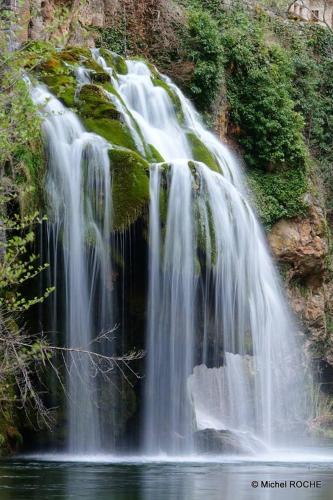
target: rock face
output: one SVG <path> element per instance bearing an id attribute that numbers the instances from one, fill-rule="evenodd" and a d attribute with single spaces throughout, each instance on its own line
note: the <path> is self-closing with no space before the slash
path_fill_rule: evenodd
<path id="1" fill-rule="evenodd" d="M 326 363 L 333 366 L 333 334 L 331 317 L 333 317 L 333 288 L 329 278 L 329 259 L 330 261 L 327 223 L 323 210 L 312 201 L 306 217 L 288 220 L 281 220 L 273 226 L 268 238 L 271 249 L 280 266 L 285 279 L 285 284 L 291 307 L 300 321 L 300 327 L 305 335 L 305 344 L 309 353 L 319 364 Z"/>
<path id="2" fill-rule="evenodd" d="M 38 40 L 53 40 L 62 46 L 64 42 L 75 45 L 95 46 L 95 41 L 96 33 L 95 29 L 103 27 L 105 22 L 105 3 L 111 3 L 103 0 L 86 0 L 83 2 L 80 0 L 25 0 L 20 9 L 20 22 L 21 28 L 19 36 L 21 42 L 27 39 Z"/>
<path id="3" fill-rule="evenodd" d="M 123 53 L 128 51 L 135 55 L 140 54 L 152 60 L 158 55 L 162 67 L 168 67 L 169 73 L 181 80 L 187 78 L 193 73 L 194 67 L 193 63 L 179 65 L 170 63 L 169 59 L 170 53 L 176 53 L 180 52 L 179 39 L 176 33 L 176 28 L 180 29 L 185 18 L 184 9 L 179 3 L 172 0 L 22 0 L 19 12 L 19 22 L 20 28 L 17 32 L 17 37 L 20 42 L 30 39 L 52 41 L 56 46 L 77 45 L 88 47 L 94 47 L 101 34 L 100 28 L 105 28 L 112 40 L 117 40 L 121 44 Z"/>
<path id="4" fill-rule="evenodd" d="M 319 207 L 311 204 L 307 217 L 294 220 L 287 220 L 283 219 L 273 226 L 272 230 L 268 236 L 271 248 L 278 261 L 288 265 L 287 281 L 297 278 L 312 282 L 317 281 L 319 284 L 323 279 L 323 275 L 325 267 L 325 261 L 328 251 L 328 246 L 325 234 L 325 220 L 323 212 Z"/>

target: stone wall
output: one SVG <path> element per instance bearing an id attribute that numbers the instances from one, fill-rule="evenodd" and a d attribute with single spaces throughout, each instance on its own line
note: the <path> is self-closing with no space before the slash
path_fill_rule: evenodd
<path id="1" fill-rule="evenodd" d="M 326 24 L 331 27 L 333 27 L 333 0 L 296 0 L 291 6 L 289 10 L 290 14 L 294 15 L 305 21 L 319 22 L 321 24 Z"/>

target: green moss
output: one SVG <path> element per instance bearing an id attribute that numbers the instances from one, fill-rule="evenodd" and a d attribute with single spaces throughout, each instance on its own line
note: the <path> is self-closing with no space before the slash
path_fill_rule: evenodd
<path id="1" fill-rule="evenodd" d="M 69 69 L 58 56 L 57 54 L 56 56 L 52 56 L 52 57 L 39 63 L 39 64 L 36 68 L 37 72 L 43 74 L 49 75 L 50 74 L 67 74 L 69 73 Z"/>
<path id="2" fill-rule="evenodd" d="M 305 214 L 307 210 L 307 205 L 304 199 L 309 186 L 306 168 L 294 168 L 284 169 L 273 172 L 263 172 L 256 170 L 248 172 L 248 178 L 249 184 L 254 193 L 255 199 L 259 214 L 264 224 L 268 229 L 281 218 L 290 218 Z"/>
<path id="3" fill-rule="evenodd" d="M 88 130 L 97 134 L 103 137 L 112 144 L 116 146 L 119 146 L 134 150 L 135 150 L 134 142 L 132 138 L 126 125 L 119 121 L 110 119 L 102 118 L 94 119 L 96 118 L 84 118 L 83 120 L 84 124 Z"/>
<path id="4" fill-rule="evenodd" d="M 113 207 L 113 226 L 115 230 L 121 230 L 126 228 L 137 220 L 143 213 L 149 202 L 149 164 L 135 152 L 121 149 L 112 149 L 109 153 L 111 165 L 112 179 Z"/>
<path id="5" fill-rule="evenodd" d="M 88 48 L 80 47 L 71 47 L 63 50 L 59 53 L 59 57 L 60 59 L 69 63 L 79 63 L 83 61 L 83 60 L 90 59 L 92 58 L 90 50 Z"/>
<path id="6" fill-rule="evenodd" d="M 29 147 L 19 148 L 16 150 L 15 157 L 21 166 L 20 170 L 21 174 L 17 174 L 15 180 L 18 188 L 21 212 L 25 215 L 41 210 L 44 205 L 44 189 L 45 163 L 44 152 L 41 137 L 39 137 L 39 140 L 29 144 Z"/>
<path id="7" fill-rule="evenodd" d="M 90 75 L 92 81 L 95 83 L 99 84 L 110 83 L 110 76 L 105 72 L 101 70 L 97 71 L 92 71 Z"/>
<path id="8" fill-rule="evenodd" d="M 42 81 L 46 84 L 51 92 L 68 107 L 74 107 L 75 105 L 76 81 L 74 77 L 65 75 L 48 75 L 42 77 Z"/>
<path id="9" fill-rule="evenodd" d="M 105 93 L 102 87 L 92 84 L 83 86 L 79 94 L 79 112 L 82 117 L 84 123 L 88 130 L 102 136 L 113 145 L 120 146 L 130 149 L 137 150 L 128 128 L 121 120 L 121 115 Z"/>
<path id="10" fill-rule="evenodd" d="M 190 144 L 192 149 L 193 159 L 200 162 L 204 163 L 212 170 L 220 173 L 221 170 L 217 162 L 212 154 L 204 144 L 193 132 L 187 133 L 187 138 Z"/>
<path id="11" fill-rule="evenodd" d="M 207 214 L 208 216 L 208 221 L 203 219 L 201 210 L 197 204 L 195 207 L 196 212 L 197 230 L 197 242 L 199 253 L 201 259 L 200 259 L 204 266 L 206 265 L 207 251 L 207 244 L 210 239 L 210 255 L 209 257 L 213 266 L 216 262 L 216 259 L 218 254 L 217 250 L 216 241 L 216 237 L 212 214 L 211 209 L 208 203 L 206 203 Z M 208 222 L 208 228 L 206 223 Z M 204 257 L 202 260 L 202 255 Z"/>
<path id="12" fill-rule="evenodd" d="M 72 47 L 62 51 L 58 54 L 59 60 L 66 62 L 72 66 L 79 65 L 83 65 L 86 69 L 91 70 L 91 80 L 97 83 L 101 83 L 108 82 L 110 79 L 109 75 L 101 69 L 100 65 L 94 60 L 91 53 L 89 49 L 80 47 Z"/>
<path id="13" fill-rule="evenodd" d="M 148 147 L 150 151 L 149 160 L 150 161 L 156 163 L 161 163 L 165 161 L 161 154 L 159 152 L 152 144 L 148 144 Z"/>
<path id="14" fill-rule="evenodd" d="M 151 79 L 154 86 L 160 87 L 164 89 L 168 95 L 172 102 L 179 122 L 182 124 L 184 123 L 184 116 L 180 99 L 179 98 L 172 90 L 167 83 L 163 80 L 161 78 L 158 72 L 153 67 L 152 71 L 151 69 L 152 73 Z"/>
<path id="15" fill-rule="evenodd" d="M 79 111 L 81 115 L 88 118 L 92 117 L 95 119 L 103 118 L 118 119 L 120 118 L 120 114 L 114 104 L 110 100 L 102 88 L 96 85 L 92 84 L 87 84 L 89 85 L 84 85 L 81 89 L 78 97 L 80 105 L 79 106 Z"/>
<path id="16" fill-rule="evenodd" d="M 105 60 L 108 66 L 114 69 L 117 74 L 124 75 L 128 73 L 126 62 L 124 58 L 119 55 L 114 53 L 107 49 L 103 48 L 100 49 L 100 54 Z"/>

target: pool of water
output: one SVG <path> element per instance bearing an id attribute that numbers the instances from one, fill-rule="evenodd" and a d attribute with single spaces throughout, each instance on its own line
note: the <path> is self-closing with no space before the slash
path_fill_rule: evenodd
<path id="1" fill-rule="evenodd" d="M 107 457 L 90 457 L 78 462 L 72 458 L 44 456 L 37 459 L 33 457 L 0 461 L 0 500 L 18 499 L 27 500 L 71 499 L 94 500 L 256 500 L 333 500 L 333 454 L 315 461 L 305 460 L 301 462 L 301 456 L 295 457 L 288 462 L 282 459 L 262 461 L 235 459 L 224 459 L 204 461 L 197 459 L 187 461 L 154 459 L 111 459 Z"/>

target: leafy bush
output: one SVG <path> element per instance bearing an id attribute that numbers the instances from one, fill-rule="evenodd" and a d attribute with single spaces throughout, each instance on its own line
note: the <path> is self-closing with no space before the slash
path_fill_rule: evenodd
<path id="1" fill-rule="evenodd" d="M 221 38 L 218 24 L 207 11 L 193 9 L 189 11 L 188 24 L 188 30 L 184 37 L 184 48 L 187 58 L 194 63 L 194 71 L 191 79 L 186 89 L 200 110 L 205 110 L 210 109 L 219 92 L 221 86 L 223 74 L 223 55 L 221 43 Z"/>
<path id="2" fill-rule="evenodd" d="M 252 169 L 248 173 L 248 182 L 254 196 L 257 209 L 263 223 L 267 229 L 270 229 L 275 222 L 282 218 L 291 218 L 306 213 L 307 207 L 304 196 L 308 188 L 308 180 L 306 171 L 302 168 L 293 168 L 283 169 L 273 173 Z"/>
<path id="3" fill-rule="evenodd" d="M 280 168 L 288 165 L 297 167 L 305 164 L 306 150 L 302 133 L 304 125 L 303 117 L 295 109 L 295 104 L 292 98 L 292 79 L 293 69 L 286 51 L 273 40 L 266 41 L 261 19 L 251 19 L 247 13 L 237 12 L 225 22 L 222 38 L 226 60 L 226 73 L 228 101 L 230 106 L 230 116 L 235 128 L 238 141 L 244 149 L 244 157 L 248 166 L 269 169 Z"/>

